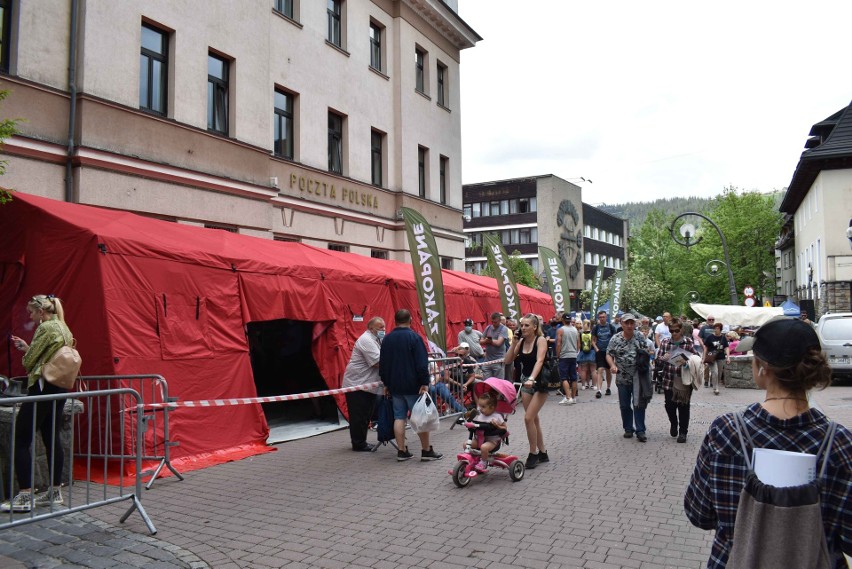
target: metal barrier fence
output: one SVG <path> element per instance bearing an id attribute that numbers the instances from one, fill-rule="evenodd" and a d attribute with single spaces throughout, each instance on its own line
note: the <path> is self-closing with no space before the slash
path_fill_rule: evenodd
<path id="1" fill-rule="evenodd" d="M 171 463 L 170 449 L 180 443 L 170 440 L 169 413 L 175 408 L 164 404 L 172 403 L 178 400 L 169 396 L 167 381 L 161 375 L 126 375 L 124 376 L 84 376 L 79 378 L 79 387 L 81 391 L 112 389 L 120 387 L 131 389 L 141 396 L 144 408 L 136 409 L 128 408 L 128 416 L 122 418 L 126 421 L 130 420 L 130 415 L 139 412 L 146 428 L 138 434 L 143 435 L 141 459 L 146 462 L 156 462 L 156 468 L 140 472 L 141 477 L 151 476 L 145 488 L 150 489 L 164 467 L 169 469 L 180 481 L 184 479 Z M 125 441 L 108 440 L 99 435 L 105 433 L 104 427 L 108 410 L 97 408 L 92 418 L 96 422 L 95 429 L 94 452 L 89 457 L 113 462 L 117 459 L 133 459 L 137 448 L 136 441 L 132 439 Z M 150 405 L 161 405 L 155 408 Z"/>
<path id="2" fill-rule="evenodd" d="M 130 388 L 45 395 L 0 398 L 0 412 L 9 422 L 9 436 L 1 442 L 9 444 L 0 458 L 9 462 L 0 469 L 0 485 L 9 498 L 0 508 L 0 530 L 28 523 L 123 501 L 131 501 L 130 507 L 120 519 L 122 524 L 134 510 L 138 511 L 152 535 L 157 531 L 141 504 L 143 440 L 146 427 L 142 411 L 142 397 Z M 94 480 L 98 463 L 93 465 L 91 444 L 94 424 L 101 424 L 105 428 L 104 439 L 133 440 L 136 446 L 132 463 L 135 480 L 133 487 L 121 484 L 114 486 Z M 78 432 L 72 425 L 76 423 L 68 415 L 90 416 L 95 409 L 104 409 L 110 414 L 100 423 L 89 418 L 85 423 L 87 432 Z M 79 446 L 83 446 L 75 456 L 86 457 L 79 468 L 74 468 L 67 459 L 59 465 L 58 450 L 67 457 Z M 39 433 L 44 446 L 47 470 L 38 469 L 42 453 L 37 440 Z M 15 472 L 29 469 L 28 480 L 18 480 Z M 28 487 L 31 493 L 19 493 L 19 489 Z M 124 420 L 125 415 L 134 417 L 128 422 Z M 105 470 L 107 461 L 101 461 Z M 119 432 L 112 432 L 116 425 Z"/>
<path id="3" fill-rule="evenodd" d="M 471 374 L 480 375 L 479 368 L 462 365 L 462 360 L 458 357 L 437 357 L 433 354 L 429 354 L 429 360 L 430 382 L 429 391 L 442 417 L 458 416 L 467 409 L 475 405 L 471 398 L 470 392 L 464 387 Z"/>

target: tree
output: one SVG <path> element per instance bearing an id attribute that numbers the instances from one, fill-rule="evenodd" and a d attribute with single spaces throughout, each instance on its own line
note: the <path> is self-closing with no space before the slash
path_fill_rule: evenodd
<path id="1" fill-rule="evenodd" d="M 671 309 L 675 300 L 674 290 L 666 283 L 655 279 L 640 269 L 632 267 L 628 269 L 628 274 L 622 295 L 621 307 L 626 310 L 653 317 Z"/>
<path id="2" fill-rule="evenodd" d="M 508 257 L 508 264 L 514 275 L 517 284 L 521 284 L 537 290 L 541 290 L 541 281 L 532 268 L 530 264 L 520 257 L 520 252 L 515 249 Z M 483 275 L 497 278 L 498 274 L 489 257 L 485 268 L 481 271 Z"/>
<path id="3" fill-rule="evenodd" d="M 19 120 L 13 119 L 5 119 L 0 122 L 0 148 L 2 148 L 4 141 L 18 132 L 17 125 Z M 6 188 L 0 187 L 0 206 L 12 200 L 12 190 Z M 0 175 L 5 174 L 7 163 L 5 160 L 0 160 Z M 0 93 L 0 103 L 7 98 L 9 92 L 3 89 Z"/>

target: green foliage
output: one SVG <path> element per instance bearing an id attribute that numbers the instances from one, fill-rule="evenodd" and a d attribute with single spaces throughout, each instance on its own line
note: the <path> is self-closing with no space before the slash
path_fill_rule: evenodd
<path id="1" fill-rule="evenodd" d="M 0 147 L 1 149 L 4 141 L 18 132 L 17 125 L 19 120 L 13 119 L 5 119 L 0 122 Z M 0 206 L 12 200 L 12 190 L 6 188 L 0 187 Z M 0 175 L 5 174 L 7 163 L 5 160 L 0 160 Z M 3 89 L 0 93 L 0 101 L 4 101 L 10 92 Z"/>
<path id="2" fill-rule="evenodd" d="M 648 211 L 646 220 L 634 233 L 629 242 L 630 268 L 623 305 L 644 313 L 683 312 L 688 309 L 689 291 L 697 291 L 701 303 L 728 304 L 730 300 L 727 272 L 722 263 L 717 277 L 707 273 L 706 266 L 710 260 L 725 260 L 720 235 L 710 224 L 698 217 L 681 218 L 675 230 L 679 239 L 678 227 L 683 223 L 696 224 L 696 234 L 691 241 L 700 241 L 687 249 L 672 239 L 669 229 L 678 212 L 653 209 Z M 746 285 L 750 285 L 760 292 L 770 294 L 774 287 L 774 244 L 780 230 L 782 217 L 777 208 L 777 198 L 773 195 L 763 195 L 756 192 L 739 193 L 735 187 L 729 187 L 719 196 L 713 199 L 706 211 L 700 211 L 716 223 L 724 234 L 728 247 L 738 295 Z"/>
<path id="3" fill-rule="evenodd" d="M 508 255 L 508 264 L 514 275 L 517 284 L 521 284 L 540 291 L 542 287 L 541 281 L 532 268 L 530 264 L 520 257 L 520 252 L 516 250 Z M 489 258 L 485 267 L 482 272 L 483 275 L 498 278 L 498 273 L 496 269 Z"/>

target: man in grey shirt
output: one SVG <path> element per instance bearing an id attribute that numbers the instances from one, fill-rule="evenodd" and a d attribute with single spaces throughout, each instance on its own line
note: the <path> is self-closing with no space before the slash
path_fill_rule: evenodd
<path id="1" fill-rule="evenodd" d="M 579 351 L 579 333 L 572 323 L 570 314 L 566 313 L 562 315 L 562 325 L 557 331 L 555 351 L 558 357 L 558 365 L 564 397 L 558 404 L 562 405 L 575 405 L 578 394 L 577 377 L 577 358 Z"/>
<path id="2" fill-rule="evenodd" d="M 509 340 L 508 329 L 501 322 L 502 315 L 498 312 L 494 312 L 491 317 L 492 322 L 485 330 L 481 342 L 484 349 L 485 357 L 485 361 L 494 363 L 483 365 L 482 369 L 484 378 L 494 377 L 505 380 L 505 367 L 503 361 L 506 351 L 509 345 Z"/>
<path id="3" fill-rule="evenodd" d="M 472 319 L 467 318 L 464 322 L 464 329 L 458 333 L 458 344 L 467 343 L 470 348 L 469 356 L 478 361 L 482 361 L 484 354 L 483 348 L 480 344 L 481 338 L 483 337 L 482 333 L 474 328 Z"/>

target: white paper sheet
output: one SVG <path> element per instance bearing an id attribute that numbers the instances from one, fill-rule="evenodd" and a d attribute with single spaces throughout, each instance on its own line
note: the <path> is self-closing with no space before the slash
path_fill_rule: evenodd
<path id="1" fill-rule="evenodd" d="M 762 483 L 778 487 L 798 486 L 813 481 L 816 476 L 817 457 L 811 454 L 770 449 L 754 448 L 752 457 L 755 473 Z"/>

